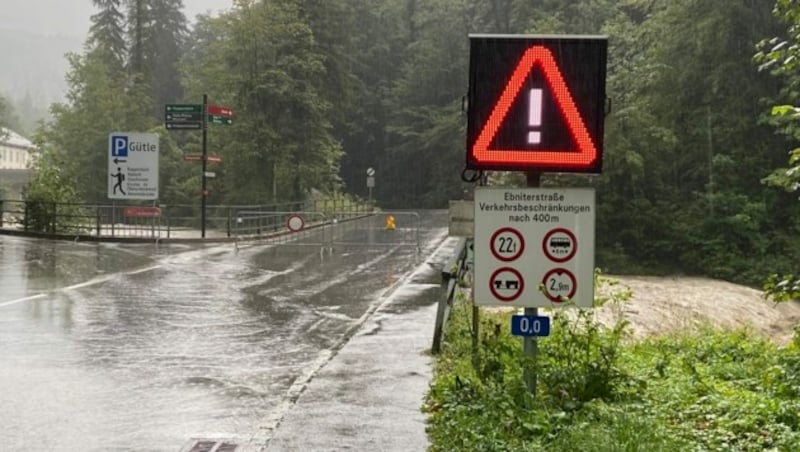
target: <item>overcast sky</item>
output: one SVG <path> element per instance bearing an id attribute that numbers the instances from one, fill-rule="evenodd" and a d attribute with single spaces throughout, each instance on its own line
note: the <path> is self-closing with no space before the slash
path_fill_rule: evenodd
<path id="1" fill-rule="evenodd" d="M 0 0 L 0 28 L 14 30 L 27 30 L 37 34 L 62 35 L 85 37 L 90 23 L 89 19 L 96 11 L 91 0 Z M 233 0 L 184 0 L 184 13 L 191 21 L 199 13 L 210 11 L 215 12 L 231 7 Z"/>

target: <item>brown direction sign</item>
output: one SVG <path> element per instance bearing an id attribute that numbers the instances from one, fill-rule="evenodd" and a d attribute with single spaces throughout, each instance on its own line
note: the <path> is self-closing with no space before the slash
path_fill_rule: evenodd
<path id="1" fill-rule="evenodd" d="M 203 161 L 203 154 L 184 154 L 183 159 L 187 161 Z M 208 155 L 204 158 L 207 162 L 216 163 L 222 163 L 222 157 L 217 155 Z"/>

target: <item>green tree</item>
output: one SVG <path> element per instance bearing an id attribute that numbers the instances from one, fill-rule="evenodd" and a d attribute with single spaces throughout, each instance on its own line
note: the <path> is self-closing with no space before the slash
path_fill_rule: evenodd
<path id="1" fill-rule="evenodd" d="M 57 232 L 55 228 L 56 222 L 55 216 L 59 214 L 74 214 L 79 209 L 69 204 L 79 202 L 80 198 L 77 192 L 78 183 L 68 169 L 70 155 L 62 149 L 51 145 L 45 136 L 41 135 L 36 138 L 36 163 L 32 178 L 23 191 L 23 198 L 26 203 L 26 209 L 25 226 L 30 230 L 40 232 Z"/>
<path id="2" fill-rule="evenodd" d="M 770 122 L 775 127 L 794 144 L 800 139 L 800 129 L 797 119 L 800 115 L 800 108 L 793 106 L 800 103 L 800 69 L 797 62 L 800 52 L 800 3 L 794 0 L 777 0 L 773 14 L 786 26 L 786 31 L 766 38 L 759 44 L 759 51 L 755 57 L 762 70 L 770 73 L 783 83 L 783 89 L 778 101 L 780 104 L 772 108 Z M 766 295 L 777 301 L 786 301 L 792 299 L 800 299 L 800 269 L 797 268 L 796 257 L 800 252 L 796 243 L 800 214 L 797 207 L 796 196 L 789 198 L 784 197 L 784 204 L 780 210 L 788 227 L 783 230 L 780 244 L 784 246 L 774 251 L 775 264 L 771 270 L 772 274 L 764 284 Z M 788 159 L 762 181 L 769 186 L 778 187 L 789 193 L 796 192 L 800 185 L 800 148 L 790 149 Z M 790 265 L 780 265 L 788 259 Z"/>
<path id="3" fill-rule="evenodd" d="M 124 24 L 125 23 L 124 16 L 121 10 L 121 0 L 92 0 L 94 4 L 100 10 L 90 18 L 92 23 L 89 32 L 88 44 L 106 56 L 106 63 L 122 72 L 126 56 L 126 48 Z"/>
<path id="4" fill-rule="evenodd" d="M 126 30 L 128 45 L 128 57 L 127 66 L 129 73 L 140 77 L 139 83 L 144 83 L 148 81 L 146 77 L 149 74 L 147 68 L 148 58 L 154 49 L 150 48 L 154 43 L 151 39 L 152 13 L 151 15 L 152 4 L 152 0 L 127 0 L 127 13 Z"/>
<path id="5" fill-rule="evenodd" d="M 152 97 L 154 101 L 156 117 L 163 114 L 163 106 L 168 103 L 175 103 L 183 98 L 183 89 L 178 64 L 182 56 L 188 31 L 186 16 L 182 13 L 183 5 L 183 0 L 152 0 L 151 13 L 152 22 L 149 28 L 149 39 L 153 42 L 146 46 L 151 53 L 147 59 L 152 87 Z"/>
<path id="6" fill-rule="evenodd" d="M 14 126 L 16 122 L 16 118 L 14 114 L 12 105 L 6 97 L 0 95 L 0 129 L 5 128 L 10 128 Z M 3 138 L 2 132 L 0 132 L 0 138 Z"/>
<path id="7" fill-rule="evenodd" d="M 330 112 L 332 106 L 321 92 L 326 74 L 325 58 L 316 43 L 312 30 L 303 17 L 299 2 L 284 0 L 257 2 L 244 0 L 237 2 L 237 7 L 223 17 L 206 21 L 198 27 L 197 45 L 190 49 L 186 67 L 188 93 L 194 98 L 205 92 L 218 102 L 233 106 L 236 112 L 235 125 L 225 130 L 214 128 L 212 145 L 223 143 L 218 148 L 225 157 L 225 173 L 232 175 L 222 179 L 224 197 L 240 203 L 253 203 L 301 198 L 312 189 L 333 190 L 338 186 L 338 163 L 341 156 L 341 147 L 331 132 Z"/>
<path id="8" fill-rule="evenodd" d="M 366 198 L 365 170 L 371 166 L 378 171 L 378 184 L 375 191 L 385 200 L 396 188 L 391 188 L 391 177 L 394 161 L 389 158 L 387 152 L 389 134 L 387 128 L 394 106 L 390 92 L 401 74 L 398 69 L 403 52 L 409 43 L 408 33 L 402 22 L 405 4 L 391 0 L 358 0 L 346 2 L 347 8 L 340 19 L 341 28 L 339 34 L 324 38 L 335 42 L 322 45 L 334 49 L 327 53 L 327 60 L 338 65 L 340 88 L 324 91 L 330 95 L 329 101 L 341 114 L 333 115 L 334 133 L 341 142 L 345 153 L 341 163 L 341 177 L 349 192 L 359 194 Z M 340 34 L 345 34 L 345 40 L 341 39 Z"/>
<path id="9" fill-rule="evenodd" d="M 393 164 L 381 172 L 386 175 L 381 179 L 387 187 L 381 193 L 390 205 L 401 207 L 444 207 L 449 199 L 461 199 L 465 186 L 460 178 L 464 165 L 465 116 L 462 111 L 462 100 L 467 90 L 468 41 L 465 31 L 472 29 L 476 21 L 471 3 L 457 0 L 441 0 L 428 3 L 407 2 L 405 25 L 411 40 L 401 57 L 402 63 L 399 67 L 400 76 L 391 89 L 391 113 L 388 129 L 390 133 L 387 157 Z"/>
<path id="10" fill-rule="evenodd" d="M 781 140 L 757 119 L 763 110 L 760 100 L 777 94 L 776 83 L 755 70 L 749 51 L 763 34 L 776 29 L 768 4 L 746 1 L 712 1 L 684 0 L 673 2 L 638 3 L 621 10 L 627 15 L 609 23 L 607 30 L 620 33 L 622 40 L 611 47 L 613 52 L 624 52 L 618 57 L 612 53 L 608 88 L 615 108 L 607 123 L 607 176 L 602 187 L 614 195 L 602 199 L 600 223 L 609 247 L 647 265 L 752 282 L 756 281 L 757 267 L 764 266 L 773 248 L 778 215 L 773 215 L 780 200 L 766 194 L 759 182 L 766 168 L 774 166 Z"/>
<path id="11" fill-rule="evenodd" d="M 68 154 L 70 158 L 62 163 L 65 180 L 74 182 L 77 194 L 84 200 L 98 202 L 106 199 L 107 185 L 108 134 L 115 131 L 149 130 L 156 122 L 148 115 L 152 108 L 147 93 L 137 86 L 126 86 L 125 81 L 118 78 L 115 70 L 107 65 L 102 52 L 90 52 L 83 55 L 69 55 L 71 69 L 67 77 L 69 88 L 65 103 L 54 104 L 51 109 L 52 119 L 42 129 L 42 139 L 48 146 Z"/>

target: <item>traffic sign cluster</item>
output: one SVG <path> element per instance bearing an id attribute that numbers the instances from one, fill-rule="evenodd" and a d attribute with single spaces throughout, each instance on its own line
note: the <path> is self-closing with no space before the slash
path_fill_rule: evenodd
<path id="1" fill-rule="evenodd" d="M 569 188 L 557 189 L 559 196 L 552 196 L 553 189 L 529 189 L 478 188 L 475 192 L 475 303 L 479 305 L 494 305 L 528 307 L 547 307 L 563 305 L 564 301 L 571 300 L 578 306 L 591 307 L 593 303 L 594 229 L 594 191 L 590 189 Z M 543 216 L 516 214 L 519 209 L 523 211 L 551 211 L 560 213 Z M 515 200 L 512 205 L 507 203 L 508 198 Z"/>
<path id="2" fill-rule="evenodd" d="M 206 111 L 204 112 L 203 104 L 167 104 L 165 107 L 165 127 L 169 130 L 201 130 L 205 128 L 207 123 L 227 125 L 233 125 L 233 112 L 232 108 L 215 105 L 207 105 Z"/>

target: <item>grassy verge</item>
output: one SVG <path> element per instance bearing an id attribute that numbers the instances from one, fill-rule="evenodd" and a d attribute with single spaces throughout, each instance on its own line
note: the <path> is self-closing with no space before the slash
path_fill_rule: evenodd
<path id="1" fill-rule="evenodd" d="M 433 451 L 583 451 L 800 450 L 800 338 L 783 348 L 746 331 L 708 330 L 634 342 L 628 336 L 624 320 L 607 329 L 594 321 L 591 312 L 573 310 L 570 318 L 561 311 L 554 314 L 550 336 L 539 340 L 539 359 L 535 364 L 522 355 L 521 339 L 510 335 L 510 314 L 482 312 L 477 362 L 473 361 L 471 333 L 471 304 L 463 299 L 453 308 L 442 352 L 435 361 L 434 379 L 426 400 L 425 410 L 429 415 L 429 435 Z M 521 375 L 525 365 L 537 372 L 537 397 L 529 395 Z M 618 290 L 599 302 L 623 303 L 627 294 Z"/>

